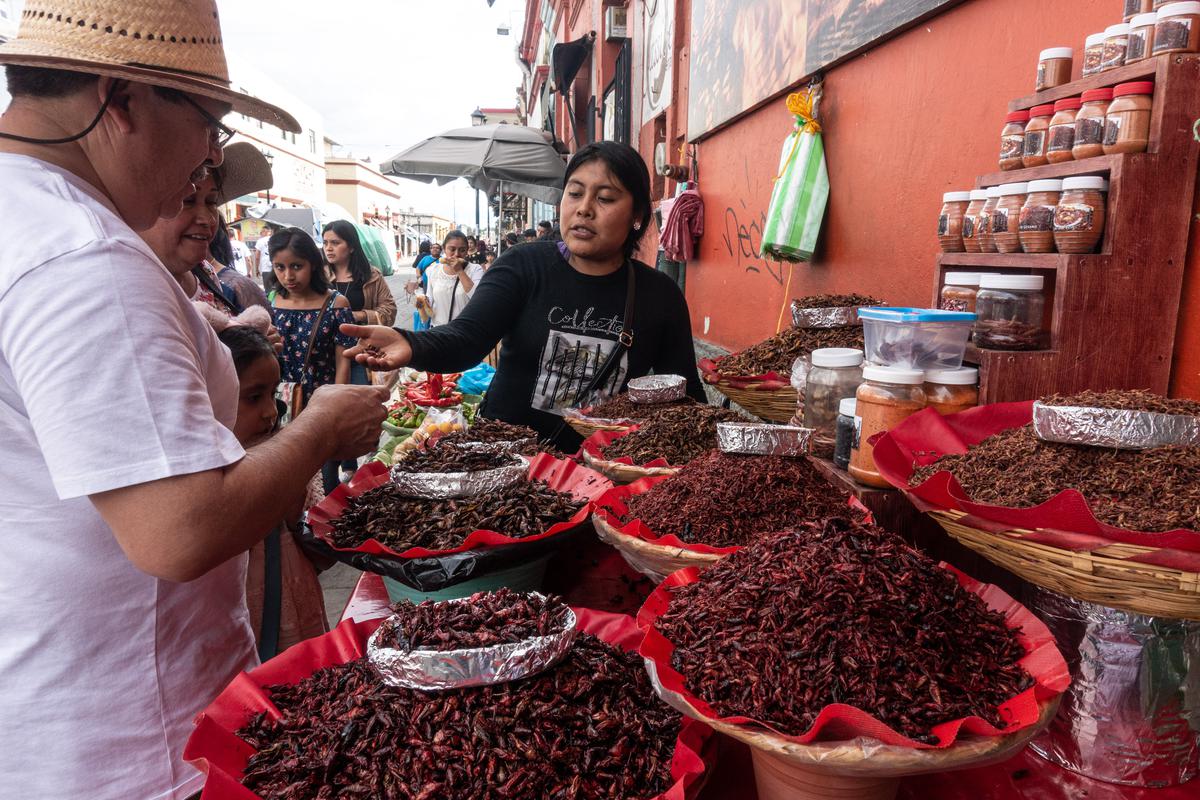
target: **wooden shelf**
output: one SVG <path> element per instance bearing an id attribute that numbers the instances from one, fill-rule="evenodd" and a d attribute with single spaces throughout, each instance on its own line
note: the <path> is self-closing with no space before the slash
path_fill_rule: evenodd
<path id="1" fill-rule="evenodd" d="M 977 365 L 983 365 L 996 362 L 1039 362 L 1051 358 L 1057 358 L 1059 352 L 1055 350 L 1012 351 L 981 349 L 972 343 L 968 343 L 964 357 L 964 361 Z"/>
<path id="2" fill-rule="evenodd" d="M 1009 111 L 1024 110 L 1035 106 L 1049 104 L 1061 99 L 1077 97 L 1084 91 L 1110 87 L 1120 83 L 1142 80 L 1156 77 L 1160 60 L 1169 59 L 1178 54 L 1165 54 L 1160 56 L 1152 57 L 1140 62 L 1110 70 L 1037 93 L 1013 100 L 1009 105 Z"/>
<path id="3" fill-rule="evenodd" d="M 1006 183 L 1018 183 L 1046 179 L 1059 179 L 1069 177 L 1092 175 L 1111 175 L 1119 172 L 1126 159 L 1144 157 L 1146 154 L 1119 154 L 1101 156 L 1085 159 L 1016 170 L 998 171 L 978 176 L 977 188 L 991 187 Z"/>
<path id="4" fill-rule="evenodd" d="M 1064 269 L 1072 256 L 1063 254 L 1036 254 L 1014 253 L 1009 254 L 993 253 L 941 253 L 938 258 L 939 266 L 967 267 L 1001 269 L 1023 269 L 1045 271 L 1055 271 Z"/>

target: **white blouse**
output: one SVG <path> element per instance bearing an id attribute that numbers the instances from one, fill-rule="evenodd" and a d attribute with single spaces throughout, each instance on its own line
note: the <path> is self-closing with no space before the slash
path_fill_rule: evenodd
<path id="1" fill-rule="evenodd" d="M 458 317 L 467 305 L 484 274 L 484 267 L 476 264 L 468 264 L 465 269 L 465 274 L 472 283 L 471 291 L 466 290 L 459 276 L 448 274 L 443 263 L 430 265 L 425 272 L 428 280 L 427 295 L 432 309 L 430 323 L 431 327 L 443 325 Z"/>

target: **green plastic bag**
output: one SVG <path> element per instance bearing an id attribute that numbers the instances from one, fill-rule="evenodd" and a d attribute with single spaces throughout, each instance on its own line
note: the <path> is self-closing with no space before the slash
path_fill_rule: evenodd
<path id="1" fill-rule="evenodd" d="M 788 107 L 796 116 L 796 128 L 784 142 L 779 169 L 767 214 L 760 251 L 761 256 L 784 261 L 795 262 L 811 260 L 817 245 L 830 190 L 820 127 L 813 118 L 811 93 L 798 93 L 788 97 Z"/>
<path id="2" fill-rule="evenodd" d="M 385 276 L 391 276 L 393 272 L 393 264 L 391 250 L 385 242 L 382 234 L 377 228 L 360 224 L 354 223 L 366 256 L 371 265 L 379 270 Z"/>

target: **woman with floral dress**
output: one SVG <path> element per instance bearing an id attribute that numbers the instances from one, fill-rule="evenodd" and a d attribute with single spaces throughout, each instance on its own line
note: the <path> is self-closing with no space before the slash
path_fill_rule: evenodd
<path id="1" fill-rule="evenodd" d="M 284 345 L 281 357 L 283 382 L 300 384 L 305 405 L 317 387 L 331 383 L 350 383 L 350 362 L 342 356 L 343 350 L 355 345 L 355 339 L 339 332 L 339 325 L 354 322 L 350 304 L 346 297 L 330 289 L 321 251 L 310 236 L 301 229 L 292 227 L 273 234 L 267 246 L 272 268 L 279 287 L 272 300 L 276 326 L 283 337 Z M 325 492 L 329 492 L 338 485 L 338 462 L 328 462 L 322 470 Z"/>

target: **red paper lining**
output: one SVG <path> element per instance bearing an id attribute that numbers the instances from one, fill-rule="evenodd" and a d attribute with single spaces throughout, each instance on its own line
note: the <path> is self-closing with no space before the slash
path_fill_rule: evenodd
<path id="1" fill-rule="evenodd" d="M 521 538 L 515 538 L 490 530 L 475 530 L 457 547 L 444 550 L 434 550 L 418 547 L 399 552 L 395 551 L 372 538 L 353 548 L 337 547 L 329 538 L 333 522 L 347 507 L 348 499 L 390 482 L 390 468 L 379 462 L 370 462 L 360 468 L 351 481 L 338 487 L 320 503 L 309 510 L 308 520 L 314 534 L 333 549 L 345 552 L 358 552 L 404 559 L 442 556 L 485 547 L 531 542 L 550 537 L 571 529 L 587 520 L 595 499 L 613 486 L 610 481 L 594 471 L 567 460 L 559 460 L 546 453 L 540 453 L 530 460 L 528 478 L 544 480 L 554 490 L 570 493 L 587 502 L 570 520 L 556 524 L 540 534 Z"/>
<path id="2" fill-rule="evenodd" d="M 631 457 L 626 456 L 614 459 L 604 456 L 601 451 L 614 441 L 637 430 L 639 426 L 633 425 L 627 429 L 619 431 L 597 431 L 583 441 L 578 456 L 585 452 L 598 459 L 627 465 L 647 468 L 662 467 L 671 467 L 668 461 L 661 456 L 643 464 L 635 464 Z"/>
<path id="3" fill-rule="evenodd" d="M 698 366 L 705 381 L 713 385 L 723 380 L 735 388 L 751 390 L 771 390 L 785 388 L 791 388 L 790 379 L 774 371 L 770 371 L 757 375 L 729 375 L 721 372 L 717 364 L 711 359 L 705 358 L 698 362 Z"/>
<path id="4" fill-rule="evenodd" d="M 943 562 L 942 567 L 950 570 L 965 589 L 979 596 L 989 608 L 1003 613 L 1010 628 L 1019 629 L 1017 636 L 1027 655 L 1020 662 L 1035 680 L 1035 686 L 1015 696 L 1000 707 L 1001 718 L 1011 723 L 1009 727 L 999 730 L 981 718 L 974 716 L 951 721 L 934 727 L 931 733 L 939 738 L 938 745 L 924 745 L 904 736 L 873 716 L 855 707 L 844 704 L 831 704 L 823 708 L 809 730 L 798 736 L 787 735 L 768 724 L 743 716 L 722 717 L 706 702 L 695 695 L 686 687 L 685 678 L 670 665 L 675 646 L 654 628 L 654 623 L 669 607 L 671 589 L 696 582 L 701 574 L 696 568 L 688 568 L 674 573 L 656 588 L 637 615 L 637 623 L 647 631 L 638 652 L 654 664 L 663 688 L 680 695 L 704 716 L 721 722 L 757 727 L 795 743 L 806 744 L 816 741 L 839 741 L 867 735 L 886 744 L 924 749 L 945 748 L 954 743 L 960 731 L 981 736 L 1001 736 L 1010 734 L 1036 723 L 1039 717 L 1039 703 L 1063 692 L 1070 683 L 1069 671 L 1047 627 L 1027 610 L 997 587 L 978 582 Z"/>
<path id="5" fill-rule="evenodd" d="M 185 747 L 184 758 L 207 776 L 201 800 L 260 800 L 259 796 L 239 783 L 247 762 L 255 750 L 234 733 L 259 712 L 275 710 L 264 690 L 266 686 L 297 683 L 321 668 L 348 662 L 364 654 L 368 638 L 383 620 L 375 619 L 362 622 L 346 621 L 327 634 L 302 642 L 250 672 L 241 674 L 194 720 L 195 728 Z M 671 769 L 675 783 L 669 790 L 650 800 L 687 800 L 694 797 L 701 785 L 700 779 L 715 757 L 711 744 L 712 730 L 704 724 L 685 717 L 677 739 Z M 643 636 L 632 618 L 625 615 L 575 608 L 579 629 L 627 651 L 634 651 Z"/>

